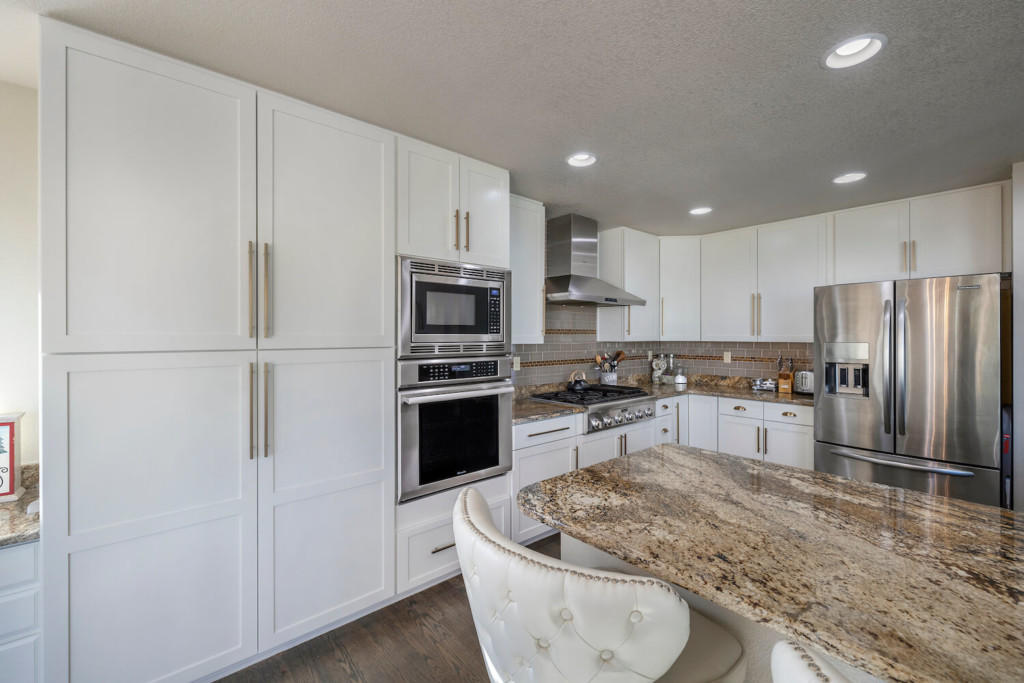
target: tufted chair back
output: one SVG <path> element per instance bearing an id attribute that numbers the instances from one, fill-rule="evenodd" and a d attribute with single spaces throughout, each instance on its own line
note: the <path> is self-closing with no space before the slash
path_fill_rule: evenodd
<path id="1" fill-rule="evenodd" d="M 832 666 L 818 654 L 805 648 L 797 643 L 789 641 L 778 641 L 773 648 L 771 655 L 771 670 L 773 683 L 850 683 L 848 679 L 842 675 Z"/>
<path id="2" fill-rule="evenodd" d="M 456 546 L 474 621 L 492 682 L 572 683 L 623 683 L 655 680 L 667 671 L 683 650 L 690 633 L 690 609 L 664 581 L 580 567 L 546 557 L 508 540 L 494 526 L 486 500 L 473 488 L 464 488 L 457 500 L 453 517 Z"/>

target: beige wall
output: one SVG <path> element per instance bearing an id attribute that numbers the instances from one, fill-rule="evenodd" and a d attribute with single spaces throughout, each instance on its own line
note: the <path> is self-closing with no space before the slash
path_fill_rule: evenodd
<path id="1" fill-rule="evenodd" d="M 38 405 L 39 401 L 38 378 L 39 353 L 38 342 L 37 136 L 37 91 L 0 81 L 0 412 L 23 412 L 21 439 L 23 464 L 38 462 Z"/>

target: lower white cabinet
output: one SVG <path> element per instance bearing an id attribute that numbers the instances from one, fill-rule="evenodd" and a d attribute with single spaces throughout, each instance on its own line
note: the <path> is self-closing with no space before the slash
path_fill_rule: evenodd
<path id="1" fill-rule="evenodd" d="M 746 418 L 729 415 L 718 415 L 718 430 L 719 434 L 718 449 L 721 452 L 753 459 L 763 460 L 761 444 L 762 419 L 758 418 Z"/>
<path id="2" fill-rule="evenodd" d="M 665 399 L 658 399 L 656 403 L 656 414 L 654 438 L 656 444 L 673 443 L 683 445 L 688 445 L 689 438 L 688 431 L 688 396 L 684 395 Z"/>
<path id="3" fill-rule="evenodd" d="M 812 470 L 814 469 L 814 439 L 813 426 L 764 421 L 764 452 L 765 460 L 769 462 Z"/>
<path id="4" fill-rule="evenodd" d="M 394 506 L 395 468 L 393 376 L 394 363 L 392 349 L 350 349 L 323 351 L 276 351 L 259 353 L 258 410 L 258 445 L 259 649 L 264 650 L 300 636 L 394 595 Z"/>
<path id="5" fill-rule="evenodd" d="M 614 431 L 607 433 L 600 433 L 579 437 L 577 465 L 580 469 L 621 456 L 622 445 L 621 434 Z"/>
<path id="6" fill-rule="evenodd" d="M 748 458 L 808 469 L 813 469 L 814 462 L 813 407 L 720 398 L 718 423 L 719 441 L 718 451 Z"/>
<path id="7" fill-rule="evenodd" d="M 41 623 L 41 593 L 39 577 L 38 541 L 0 548 L 0 681 L 30 683 L 42 680 L 40 627 Z"/>
<path id="8" fill-rule="evenodd" d="M 396 510 L 397 580 L 397 593 L 403 593 L 454 574 L 460 569 L 455 545 L 452 518 L 455 502 L 461 489 L 457 488 L 398 505 Z M 482 494 L 487 501 L 495 524 L 502 534 L 508 536 L 510 532 L 511 503 L 509 499 L 510 475 L 506 474 L 470 484 Z"/>
<path id="9" fill-rule="evenodd" d="M 654 421 L 648 420 L 630 427 L 622 428 L 622 440 L 623 438 L 622 450 L 623 454 L 630 454 L 650 448 L 655 445 L 655 438 Z"/>
<path id="10" fill-rule="evenodd" d="M 688 445 L 699 448 L 715 451 L 719 450 L 718 417 L 718 397 L 709 396 L 689 395 L 687 405 L 689 434 Z"/>
<path id="11" fill-rule="evenodd" d="M 516 505 L 516 499 L 519 491 L 524 487 L 537 482 L 566 473 L 574 469 L 576 456 L 576 438 L 575 436 L 543 444 L 520 449 L 513 451 L 513 469 L 511 473 L 512 535 L 514 541 L 521 543 L 552 530 L 548 526 L 519 512 Z"/>

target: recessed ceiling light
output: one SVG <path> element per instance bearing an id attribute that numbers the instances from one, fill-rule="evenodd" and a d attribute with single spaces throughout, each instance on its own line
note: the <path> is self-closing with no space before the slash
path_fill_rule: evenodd
<path id="1" fill-rule="evenodd" d="M 859 181 L 866 177 L 867 174 L 862 172 L 854 172 L 841 175 L 837 177 L 833 178 L 832 182 L 836 184 L 845 184 Z"/>
<path id="2" fill-rule="evenodd" d="M 569 156 L 566 161 L 570 165 L 576 167 L 584 167 L 592 165 L 598 160 L 597 156 L 593 154 L 584 152 L 580 152 Z"/>
<path id="3" fill-rule="evenodd" d="M 693 215 L 703 215 L 711 212 L 713 208 L 707 207 L 698 207 L 690 210 L 689 213 Z"/>
<path id="4" fill-rule="evenodd" d="M 847 39 L 832 47 L 824 56 L 821 61 L 822 66 L 833 69 L 847 68 L 861 63 L 876 55 L 887 43 L 887 38 L 884 34 L 871 33 L 857 36 Z"/>

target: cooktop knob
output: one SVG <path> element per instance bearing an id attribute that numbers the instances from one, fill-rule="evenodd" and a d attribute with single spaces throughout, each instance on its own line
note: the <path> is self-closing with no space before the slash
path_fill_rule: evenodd
<path id="1" fill-rule="evenodd" d="M 615 415 L 614 419 L 617 424 L 622 424 L 624 420 L 623 415 L 622 413 Z"/>
<path id="2" fill-rule="evenodd" d="M 611 427 L 614 423 L 613 419 L 609 416 L 604 416 L 603 421 L 604 428 L 605 427 Z"/>
<path id="3" fill-rule="evenodd" d="M 644 409 L 646 416 L 651 417 L 653 414 L 653 410 L 649 407 Z"/>
<path id="4" fill-rule="evenodd" d="M 592 429 L 596 430 L 601 429 L 604 425 L 601 419 L 595 416 L 591 416 L 589 421 Z"/>
<path id="5" fill-rule="evenodd" d="M 626 411 L 624 415 L 625 415 L 625 420 L 628 422 L 632 422 L 635 420 L 635 416 L 633 412 L 629 411 Z"/>

